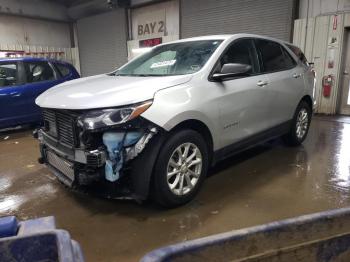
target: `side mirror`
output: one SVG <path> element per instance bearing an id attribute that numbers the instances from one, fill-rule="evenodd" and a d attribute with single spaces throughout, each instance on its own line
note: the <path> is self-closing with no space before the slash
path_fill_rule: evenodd
<path id="1" fill-rule="evenodd" d="M 214 73 L 211 78 L 217 81 L 221 81 L 225 79 L 234 77 L 243 76 L 247 75 L 250 70 L 251 72 L 252 67 L 250 65 L 244 64 L 234 63 L 230 63 L 228 64 L 224 64 L 221 69 L 220 73 Z"/>

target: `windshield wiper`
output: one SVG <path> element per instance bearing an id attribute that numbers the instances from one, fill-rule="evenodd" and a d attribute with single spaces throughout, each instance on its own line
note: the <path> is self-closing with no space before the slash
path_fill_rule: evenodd
<path id="1" fill-rule="evenodd" d="M 116 74 L 118 73 L 112 75 L 117 76 L 126 76 L 141 77 L 147 77 L 152 76 L 156 77 L 169 76 L 165 74 L 161 75 L 162 74 Z"/>
<path id="2" fill-rule="evenodd" d="M 135 74 L 134 76 L 146 77 L 149 76 L 168 76 L 164 74 L 163 75 L 159 74 L 158 74 Z"/>

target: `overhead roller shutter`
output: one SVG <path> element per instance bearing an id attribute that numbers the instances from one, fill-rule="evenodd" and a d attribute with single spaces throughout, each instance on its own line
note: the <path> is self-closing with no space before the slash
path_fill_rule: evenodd
<path id="1" fill-rule="evenodd" d="M 83 76 L 88 76 L 103 73 L 110 72 L 116 68 L 124 64 L 127 60 L 126 28 L 125 13 L 124 9 L 117 9 L 117 10 L 102 14 L 85 18 L 78 20 L 77 25 L 78 36 L 79 52 L 81 67 L 81 72 Z"/>
<path id="2" fill-rule="evenodd" d="M 219 34 L 248 33 L 259 34 L 273 37 L 288 41 L 290 40 L 291 34 L 294 0 L 204 0 L 181 0 L 181 38 L 204 35 Z"/>

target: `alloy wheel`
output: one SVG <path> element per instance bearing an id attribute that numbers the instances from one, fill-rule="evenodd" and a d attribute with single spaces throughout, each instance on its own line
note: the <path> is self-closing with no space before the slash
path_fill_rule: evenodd
<path id="1" fill-rule="evenodd" d="M 202 171 L 202 155 L 199 149 L 195 144 L 191 143 L 183 143 L 174 150 L 169 160 L 167 167 L 167 182 L 170 189 L 173 194 L 181 196 L 185 195 L 191 192 L 194 188 L 198 181 Z"/>
<path id="2" fill-rule="evenodd" d="M 297 117 L 296 126 L 296 135 L 299 140 L 302 140 L 306 133 L 308 128 L 309 122 L 309 118 L 308 111 L 304 108 L 302 108 L 299 112 Z"/>

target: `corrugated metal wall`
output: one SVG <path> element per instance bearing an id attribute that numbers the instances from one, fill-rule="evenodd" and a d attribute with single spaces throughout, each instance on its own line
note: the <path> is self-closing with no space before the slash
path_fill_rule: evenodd
<path id="1" fill-rule="evenodd" d="M 181 11 L 180 16 L 181 22 L 181 38 L 204 35 L 215 34 L 250 33 L 266 35 L 289 41 L 291 37 L 292 19 L 294 4 L 293 0 L 228 0 L 181 0 Z"/>
<path id="2" fill-rule="evenodd" d="M 79 48 L 79 52 L 82 76 L 89 76 L 109 72 L 122 65 L 127 61 L 127 40 L 125 10 L 123 9 L 117 9 L 117 10 L 102 14 L 85 18 L 77 21 L 77 29 Z"/>

